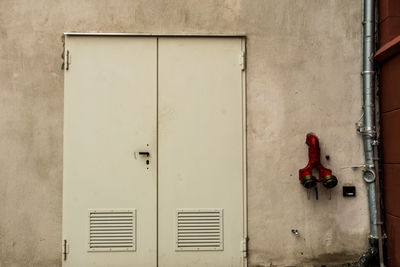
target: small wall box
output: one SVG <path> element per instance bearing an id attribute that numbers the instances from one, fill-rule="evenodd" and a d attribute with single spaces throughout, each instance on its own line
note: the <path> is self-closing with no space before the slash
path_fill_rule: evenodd
<path id="1" fill-rule="evenodd" d="M 354 186 L 343 186 L 343 197 L 355 197 L 356 195 L 356 187 Z"/>

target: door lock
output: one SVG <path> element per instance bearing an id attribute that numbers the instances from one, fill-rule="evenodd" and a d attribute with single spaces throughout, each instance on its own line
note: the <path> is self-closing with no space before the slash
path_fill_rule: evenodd
<path id="1" fill-rule="evenodd" d="M 144 156 L 148 158 L 150 157 L 150 153 L 148 152 L 139 152 L 137 153 L 141 156 Z M 146 165 L 149 165 L 150 164 L 150 160 L 148 159 L 146 159 Z M 134 153 L 135 157 L 135 159 L 137 159 L 136 157 L 136 153 Z M 149 167 L 146 168 L 149 169 Z"/>

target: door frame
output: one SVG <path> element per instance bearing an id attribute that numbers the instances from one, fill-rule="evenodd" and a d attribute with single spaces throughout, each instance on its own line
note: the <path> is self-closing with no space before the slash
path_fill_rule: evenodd
<path id="1" fill-rule="evenodd" d="M 157 37 L 155 38 L 164 37 L 191 38 L 195 37 L 204 38 L 241 38 L 243 55 L 242 86 L 242 135 L 243 133 L 242 142 L 243 161 L 242 164 L 243 173 L 242 178 L 243 189 L 242 187 L 243 207 L 243 239 L 242 250 L 243 266 L 248 266 L 248 259 L 247 255 L 248 248 L 247 244 L 248 240 L 248 216 L 247 177 L 247 82 L 246 78 L 247 70 L 246 64 L 247 50 L 247 36 L 243 33 L 222 33 L 212 34 L 194 33 L 188 34 L 184 33 L 166 34 L 140 33 L 112 33 L 86 32 L 64 32 L 62 36 L 63 45 L 65 43 L 65 39 L 69 36 L 95 36 L 104 37 L 108 36 L 113 37 Z M 157 178 L 158 176 L 158 159 L 157 161 Z M 157 197 L 157 213 L 158 211 L 158 195 Z M 158 131 L 156 134 L 158 140 Z M 158 235 L 158 226 L 157 228 L 157 237 Z M 157 255 L 158 253 L 158 244 L 157 246 Z M 158 264 L 158 258 L 157 260 L 157 266 Z"/>

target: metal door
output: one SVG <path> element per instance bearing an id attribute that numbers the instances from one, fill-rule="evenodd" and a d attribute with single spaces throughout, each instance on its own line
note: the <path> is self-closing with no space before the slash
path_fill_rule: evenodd
<path id="1" fill-rule="evenodd" d="M 244 42 L 243 38 L 223 37 L 149 37 L 66 35 L 65 58 L 64 171 L 63 216 L 64 266 L 83 267 L 98 266 L 169 266 L 173 267 L 186 266 L 242 266 L 246 265 L 245 175 L 245 139 Z"/>
<path id="2" fill-rule="evenodd" d="M 157 38 L 149 37 L 67 36 L 65 49 L 64 171 L 63 192 L 63 237 L 64 255 L 63 266 L 79 267 L 102 266 L 156 266 L 157 256 L 156 224 L 157 152 L 156 118 L 157 66 Z"/>
<path id="3" fill-rule="evenodd" d="M 221 267 L 226 266 L 241 266 L 245 265 L 245 175 L 245 130 L 244 110 L 244 43 L 242 38 L 192 38 L 159 38 L 159 76 L 158 103 L 159 107 L 158 122 L 159 171 L 158 244 L 159 266 Z"/>

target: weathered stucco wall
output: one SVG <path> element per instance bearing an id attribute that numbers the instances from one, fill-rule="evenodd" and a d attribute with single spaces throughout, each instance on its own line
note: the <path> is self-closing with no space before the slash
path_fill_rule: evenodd
<path id="1" fill-rule="evenodd" d="M 61 69 L 62 33 L 67 31 L 90 32 L 201 33 L 245 33 L 248 38 L 247 100 L 248 114 L 248 201 L 249 253 L 251 266 L 290 265 L 309 263 L 319 264 L 348 262 L 356 259 L 367 246 L 368 220 L 366 193 L 359 171 L 353 171 L 349 166 L 363 162 L 360 136 L 356 136 L 354 124 L 360 117 L 361 93 L 360 85 L 361 43 L 361 0 L 218 0 L 159 0 L 71 1 L 37 0 L 33 1 L 1 0 L 0 5 L 0 260 L 0 266 L 59 266 L 61 262 L 63 75 Z M 312 193 L 309 201 L 305 190 L 298 183 L 297 171 L 306 165 L 307 148 L 305 144 L 305 133 L 314 131 L 321 139 L 322 154 L 330 154 L 330 161 L 323 160 L 338 176 L 341 184 L 333 190 L 331 201 L 324 189 L 320 187 L 320 198 L 317 202 Z M 357 198 L 345 199 L 341 196 L 341 186 L 344 182 L 357 185 Z M 297 239 L 290 231 L 294 228 L 299 230 L 301 236 Z"/>

